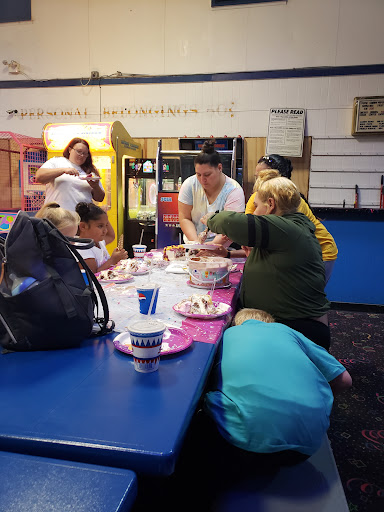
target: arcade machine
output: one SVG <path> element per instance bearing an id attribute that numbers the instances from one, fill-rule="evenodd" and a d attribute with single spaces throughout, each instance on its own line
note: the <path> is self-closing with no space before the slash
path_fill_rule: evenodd
<path id="1" fill-rule="evenodd" d="M 167 157 L 162 158 L 160 172 L 157 172 L 158 166 L 157 159 L 126 159 L 125 164 L 125 181 L 126 187 L 125 191 L 127 210 L 125 229 L 125 239 L 127 240 L 129 257 L 132 257 L 130 245 L 138 243 L 142 237 L 142 243 L 146 245 L 148 250 L 158 247 L 163 247 L 164 239 L 157 240 L 156 233 L 156 227 L 158 215 L 158 211 L 162 211 L 162 221 L 167 229 L 172 231 L 171 238 L 177 241 L 180 230 L 178 225 L 177 198 L 175 210 L 168 196 L 162 196 L 158 198 L 158 184 L 160 178 L 162 190 L 168 191 L 172 194 L 180 189 L 182 181 L 182 171 L 179 157 L 167 153 Z"/>
<path id="2" fill-rule="evenodd" d="M 132 245 L 141 241 L 147 246 L 147 252 L 155 247 L 155 229 L 157 210 L 156 160 L 152 159 L 135 158 L 137 159 L 125 159 L 125 189 L 126 215 L 124 233 L 124 238 L 127 242 L 127 248 L 129 256 L 133 258 Z"/>
<path id="3" fill-rule="evenodd" d="M 159 171 L 156 176 L 158 188 L 156 230 L 157 248 L 180 243 L 181 233 L 178 216 L 178 192 L 184 180 L 194 174 L 194 158 L 200 151 L 205 139 L 199 138 L 197 139 L 179 139 L 179 150 L 173 151 L 162 151 L 162 140 L 158 141 L 156 165 Z M 225 139 L 216 139 L 215 147 L 221 157 L 224 173 L 237 181 L 242 185 L 243 179 L 243 138 Z"/>
<path id="4" fill-rule="evenodd" d="M 107 246 L 110 253 L 115 248 L 120 236 L 124 232 L 125 186 L 125 160 L 132 158 L 139 158 L 143 155 L 141 145 L 133 140 L 120 121 L 110 122 L 66 123 L 45 124 L 43 131 L 43 141 L 48 153 L 48 159 L 55 156 L 61 156 L 64 149 L 72 138 L 77 137 L 85 139 L 89 144 L 92 153 L 93 163 L 99 171 L 102 179 L 102 183 L 106 193 L 104 201 L 98 204 L 107 212 L 109 220 L 114 228 L 116 235 L 115 241 Z M 126 239 L 123 245 L 128 248 Z"/>

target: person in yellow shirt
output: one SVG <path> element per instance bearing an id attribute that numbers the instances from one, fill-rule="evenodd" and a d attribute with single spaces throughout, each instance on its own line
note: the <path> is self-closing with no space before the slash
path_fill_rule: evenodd
<path id="1" fill-rule="evenodd" d="M 297 211 L 304 214 L 312 221 L 315 226 L 315 235 L 319 242 L 322 252 L 323 259 L 325 267 L 325 283 L 327 283 L 331 276 L 335 262 L 337 258 L 338 250 L 335 241 L 332 236 L 321 222 L 316 218 L 302 194 L 301 195 L 301 201 Z M 258 160 L 255 170 L 255 178 L 257 179 L 259 172 L 266 169 L 273 169 L 278 171 L 281 176 L 291 179 L 292 165 L 290 160 L 280 155 L 273 154 L 268 156 L 264 156 Z M 245 211 L 246 214 L 253 214 L 255 210 L 254 200 L 256 193 L 255 191 L 251 196 L 247 203 Z"/>

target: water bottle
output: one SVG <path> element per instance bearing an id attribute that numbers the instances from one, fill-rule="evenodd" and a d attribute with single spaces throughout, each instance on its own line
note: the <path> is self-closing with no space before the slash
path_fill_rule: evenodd
<path id="1" fill-rule="evenodd" d="M 31 277 L 17 277 L 13 274 L 10 274 L 9 278 L 13 281 L 11 289 L 11 295 L 14 296 L 38 284 L 38 282 L 35 278 Z"/>
<path id="2" fill-rule="evenodd" d="M 87 286 L 88 284 L 89 286 L 89 282 L 87 274 L 85 270 L 83 269 L 81 269 L 81 272 L 84 280 Z"/>

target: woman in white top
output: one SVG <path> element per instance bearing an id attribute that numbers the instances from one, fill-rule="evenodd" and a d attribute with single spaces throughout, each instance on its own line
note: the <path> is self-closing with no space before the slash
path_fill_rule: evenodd
<path id="1" fill-rule="evenodd" d="M 80 202 L 92 202 L 92 200 L 99 202 L 103 201 L 105 196 L 105 192 L 101 184 L 100 175 L 97 169 L 93 164 L 88 142 L 80 138 L 73 138 L 64 150 L 62 157 L 53 157 L 42 165 L 38 170 L 36 174 L 36 181 L 46 185 L 46 192 L 45 203 L 49 203 L 53 202 L 57 203 L 63 208 L 71 211 L 75 211 L 76 205 Z"/>
<path id="2" fill-rule="evenodd" d="M 222 171 L 222 165 L 219 153 L 214 150 L 215 140 L 211 139 L 204 142 L 202 150 L 195 158 L 195 175 L 188 178 L 183 183 L 179 192 L 178 201 L 179 222 L 185 238 L 190 241 L 198 240 L 198 235 L 207 227 L 199 221 L 206 213 L 226 210 L 244 212 L 245 206 L 244 192 L 238 182 L 225 175 Z M 226 237 L 210 233 L 206 239 L 216 244 L 224 244 L 229 245 Z"/>

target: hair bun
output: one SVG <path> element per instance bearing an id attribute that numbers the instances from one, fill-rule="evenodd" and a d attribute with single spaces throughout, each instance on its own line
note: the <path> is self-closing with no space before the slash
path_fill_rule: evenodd
<path id="1" fill-rule="evenodd" d="M 76 206 L 75 210 L 80 216 L 81 217 L 85 215 L 89 210 L 89 204 L 86 202 L 79 202 Z"/>
<path id="2" fill-rule="evenodd" d="M 211 139 L 205 141 L 202 147 L 202 152 L 209 154 L 213 154 L 215 151 L 215 139 Z"/>

